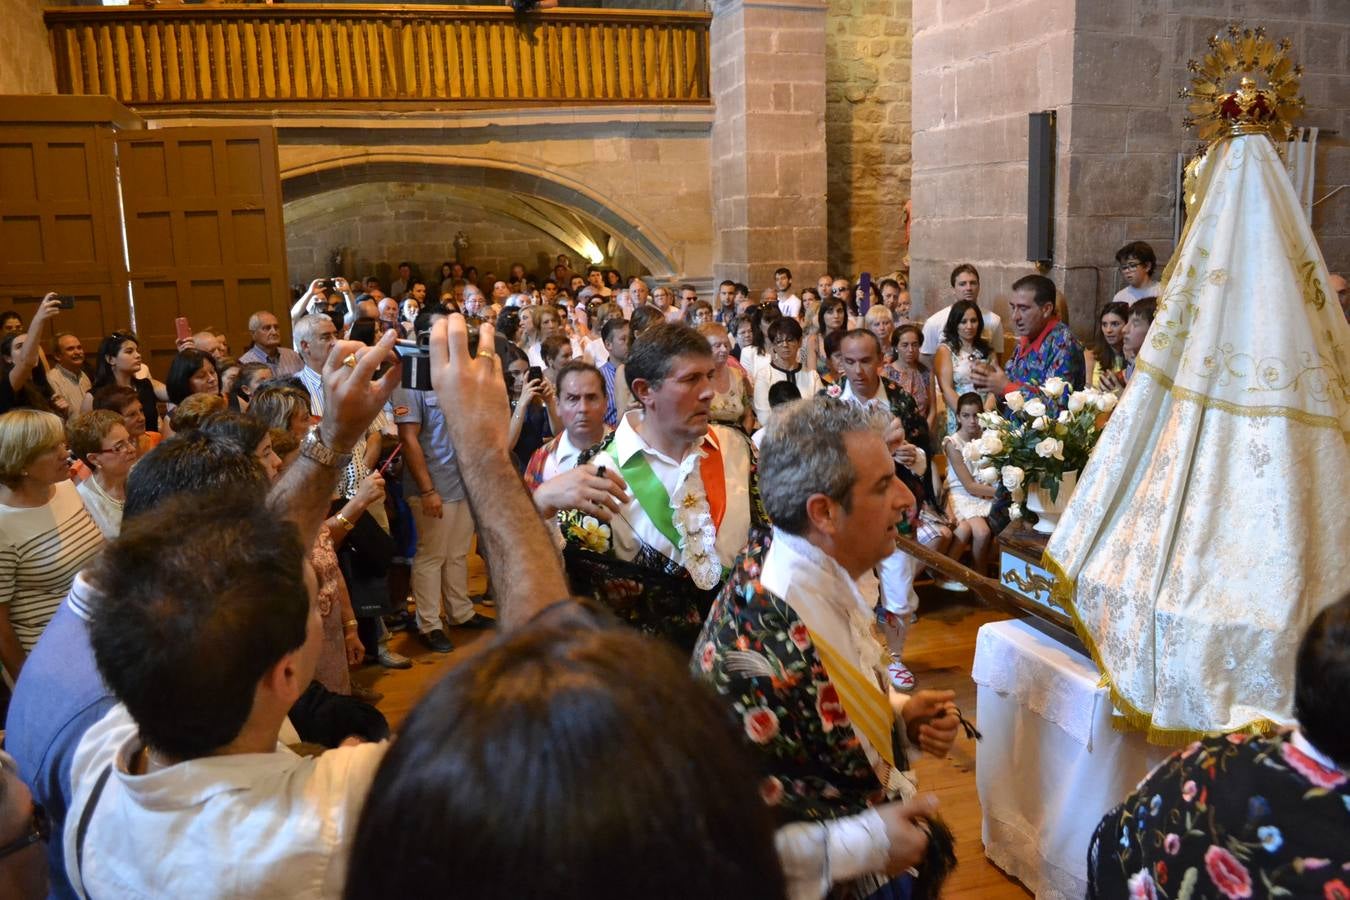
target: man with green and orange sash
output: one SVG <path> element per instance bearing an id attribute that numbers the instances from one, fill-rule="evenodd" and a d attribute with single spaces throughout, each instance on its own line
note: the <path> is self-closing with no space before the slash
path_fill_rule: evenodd
<path id="1" fill-rule="evenodd" d="M 745 546 L 753 524 L 762 522 L 754 487 L 754 455 L 751 443 L 739 431 L 711 423 L 710 415 L 715 367 L 707 339 L 678 322 L 652 326 L 635 344 L 625 365 L 628 387 L 642 409 L 627 414 L 600 450 L 578 461 L 619 474 L 627 486 L 627 502 L 570 511 L 563 518 L 579 527 L 563 529 L 569 543 L 564 553 L 574 592 L 597 597 L 634 625 L 669 638 L 688 650 L 732 562 Z M 598 526 L 607 519 L 607 534 Z"/>
<path id="2" fill-rule="evenodd" d="M 864 597 L 857 580 L 895 551 L 896 526 L 914 506 L 914 497 L 899 479 L 884 433 L 890 414 L 820 395 L 778 408 L 760 444 L 760 488 L 773 530 L 753 536 L 710 612 L 692 653 L 691 670 L 720 694 L 761 762 L 760 796 L 781 816 L 777 846 L 793 899 L 909 897 L 908 872 L 926 858 L 929 835 L 921 820 L 932 818 L 937 798 L 915 796 L 916 780 L 907 759 L 917 749 L 944 757 L 955 739 L 959 722 L 951 691 L 918 691 L 908 696 L 894 689 L 886 670 L 891 656 L 877 631 L 871 602 Z"/>

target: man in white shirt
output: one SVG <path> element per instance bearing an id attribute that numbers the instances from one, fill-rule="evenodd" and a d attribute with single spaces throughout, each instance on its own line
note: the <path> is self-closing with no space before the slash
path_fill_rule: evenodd
<path id="1" fill-rule="evenodd" d="M 954 268 L 950 277 L 950 282 L 955 294 L 954 301 L 968 300 L 977 303 L 980 291 L 980 280 L 978 272 L 972 264 L 964 263 Z M 928 358 L 930 364 L 938 349 L 953 303 L 946 306 L 927 318 L 923 326 L 923 343 L 920 353 Z M 981 309 L 984 325 L 983 336 L 999 355 L 1004 355 L 1004 333 L 1001 318 L 990 310 Z"/>
<path id="2" fill-rule="evenodd" d="M 907 895 L 903 884 L 886 886 L 922 861 L 928 838 L 921 824 L 936 808 L 936 797 L 918 797 L 910 761 L 917 748 L 944 757 L 954 741 L 958 724 L 951 691 L 923 691 L 908 697 L 886 686 L 886 650 L 874 636 L 871 607 L 858 582 L 894 550 L 896 527 L 915 500 L 895 474 L 893 455 L 900 448 L 884 414 L 818 397 L 784 405 L 769 425 L 762 452 L 763 501 L 774 526 L 767 541 L 755 541 L 715 605 L 695 647 L 690 668 L 726 701 L 762 765 L 761 794 L 784 822 L 776 841 L 792 900 L 818 900 L 826 895 L 855 897 Z M 797 760 L 809 760 L 811 778 L 802 778 Z"/>
<path id="3" fill-rule="evenodd" d="M 893 455 L 897 473 L 916 498 L 924 497 L 923 479 L 927 472 L 926 452 L 915 442 L 922 442 L 923 420 L 917 414 L 914 402 L 899 386 L 881 377 L 882 360 L 880 342 L 872 332 L 859 329 L 848 332 L 840 343 L 840 362 L 845 374 L 845 383 L 838 395 L 840 400 L 884 412 L 891 419 L 888 443 L 894 446 Z M 903 551 L 893 550 L 877 567 L 879 593 L 878 622 L 891 650 L 889 672 L 893 686 L 901 690 L 911 690 L 915 684 L 914 676 L 900 659 L 909 622 L 917 610 L 918 597 L 913 588 L 914 579 L 922 568 L 921 562 Z M 917 536 L 922 543 L 943 552 L 951 541 L 951 530 L 929 523 L 923 523 Z"/>
<path id="4" fill-rule="evenodd" d="M 609 525 L 611 536 L 606 553 L 623 562 L 633 562 L 652 577 L 644 581 L 645 591 L 640 605 L 619 610 L 633 624 L 689 647 L 724 575 L 745 545 L 756 512 L 751 498 L 753 451 L 746 437 L 738 431 L 710 423 L 715 367 L 707 340 L 693 329 L 676 322 L 652 325 L 635 344 L 624 367 L 631 393 L 643 409 L 623 416 L 610 441 L 593 459 L 595 466 L 620 473 L 632 497 L 619 507 Z M 608 601 L 613 595 L 590 573 L 582 573 L 569 556 L 569 572 Z M 581 508 L 576 512 L 595 516 L 596 508 Z M 655 584 L 663 576 L 667 590 Z"/>
<path id="5" fill-rule="evenodd" d="M 79 413 L 83 406 L 84 400 L 91 390 L 91 382 L 83 367 L 85 355 L 82 343 L 79 338 L 72 334 L 64 332 L 56 336 L 53 343 L 53 360 L 55 365 L 49 372 L 48 380 L 52 390 L 65 399 L 72 416 Z"/>
<path id="6" fill-rule="evenodd" d="M 354 441 L 387 400 L 400 375 L 398 365 L 373 381 L 374 372 L 390 351 L 392 335 L 376 347 L 339 342 L 324 367 L 325 396 L 334 413 L 307 437 L 286 476 L 287 492 L 272 497 L 282 515 L 260 515 L 255 495 L 235 493 L 179 496 L 127 522 L 118 541 L 88 573 L 103 598 L 93 610 L 88 633 L 100 670 L 119 704 L 85 733 L 71 768 L 72 795 L 64 830 L 65 861 L 73 889 L 81 897 L 276 896 L 311 898 L 341 896 L 352 835 L 371 779 L 385 751 L 385 744 L 346 745 L 316 758 L 299 757 L 276 742 L 283 720 L 312 677 L 323 640 L 316 579 L 306 557 L 322 523 L 334 481 Z"/>
<path id="7" fill-rule="evenodd" d="M 1123 302 L 1130 305 L 1141 299 L 1158 296 L 1161 287 L 1154 278 L 1156 266 L 1156 255 L 1151 245 L 1142 241 L 1134 241 L 1123 246 L 1116 252 L 1115 259 L 1126 285 L 1114 295 L 1113 302 Z"/>
<path id="8" fill-rule="evenodd" d="M 792 275 L 789 269 L 785 267 L 779 267 L 774 274 L 776 298 L 780 310 L 785 317 L 796 319 L 801 316 L 802 303 L 799 297 L 791 292 Z"/>

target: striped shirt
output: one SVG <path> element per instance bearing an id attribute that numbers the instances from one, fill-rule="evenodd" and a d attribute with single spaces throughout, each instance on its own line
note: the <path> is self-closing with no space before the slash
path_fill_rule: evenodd
<path id="1" fill-rule="evenodd" d="M 57 483 L 52 501 L 39 508 L 22 508 L 0 505 L 0 603 L 7 604 L 10 623 L 25 653 L 31 650 L 69 590 L 76 575 L 104 545 L 104 538 L 83 504 L 75 486 L 69 481 Z"/>

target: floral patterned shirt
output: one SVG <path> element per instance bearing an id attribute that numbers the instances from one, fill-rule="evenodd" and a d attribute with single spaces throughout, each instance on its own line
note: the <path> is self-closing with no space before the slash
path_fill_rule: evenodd
<path id="1" fill-rule="evenodd" d="M 1193 900 L 1282 897 L 1345 900 L 1350 897 L 1350 780 L 1343 771 L 1329 767 L 1298 745 L 1309 746 L 1300 738 L 1290 732 L 1266 739 L 1236 733 L 1198 742 L 1161 764 L 1122 805 L 1109 813 L 1098 826 L 1088 852 L 1089 898 L 1189 898 Z"/>
<path id="2" fill-rule="evenodd" d="M 695 677 L 709 682 L 725 701 L 762 763 L 761 795 L 785 822 L 831 819 L 854 814 L 888 798 L 865 753 L 811 639 L 807 626 L 785 602 L 767 591 L 757 579 L 770 542 L 768 532 L 757 532 L 734 566 L 730 579 L 711 609 L 697 641 L 691 667 Z M 771 675 L 746 665 L 745 654 L 757 654 L 772 671 Z M 893 750 L 897 767 L 906 768 L 902 741 L 894 733 Z"/>
<path id="3" fill-rule="evenodd" d="M 1085 365 L 1082 345 L 1067 326 L 1057 318 L 1050 318 L 1042 332 L 1034 340 L 1020 339 L 1014 353 L 1005 368 L 1009 383 L 1003 392 L 1008 393 L 1044 383 L 1049 378 L 1057 376 L 1070 383 L 1076 391 L 1085 386 Z"/>

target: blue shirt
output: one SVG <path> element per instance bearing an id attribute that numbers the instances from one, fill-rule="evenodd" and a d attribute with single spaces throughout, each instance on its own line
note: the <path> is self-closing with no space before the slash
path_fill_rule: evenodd
<path id="1" fill-rule="evenodd" d="M 46 809 L 52 824 L 52 837 L 47 843 L 51 897 L 75 898 L 66 875 L 61 837 L 71 797 L 71 766 L 83 734 L 116 704 L 116 699 L 101 679 L 89 639 L 88 624 L 90 606 L 97 596 L 82 575 L 77 575 L 69 592 L 25 662 L 16 685 L 6 721 L 6 750 L 17 759 L 21 775 L 37 802 Z"/>
<path id="2" fill-rule="evenodd" d="M 420 391 L 400 387 L 394 391 L 391 400 L 396 424 L 416 423 L 420 425 L 418 440 L 433 485 L 443 501 L 459 501 L 465 499 L 463 484 L 439 399 L 434 391 Z M 406 496 L 413 497 L 420 495 L 421 491 L 409 467 L 404 465 L 404 488 Z"/>
<path id="3" fill-rule="evenodd" d="M 604 419 L 604 423 L 612 427 L 617 427 L 616 389 L 617 367 L 611 359 L 599 368 L 606 388 L 607 404 Z"/>

